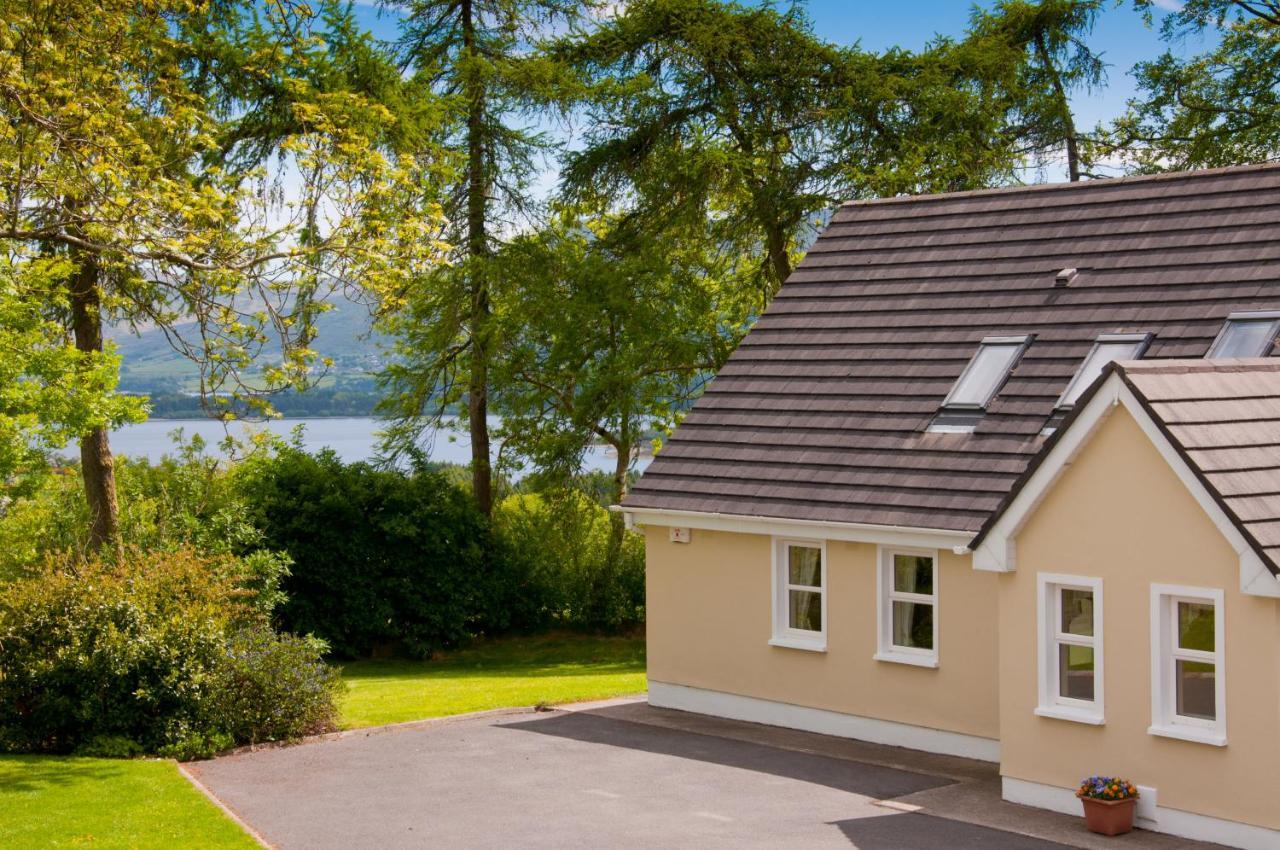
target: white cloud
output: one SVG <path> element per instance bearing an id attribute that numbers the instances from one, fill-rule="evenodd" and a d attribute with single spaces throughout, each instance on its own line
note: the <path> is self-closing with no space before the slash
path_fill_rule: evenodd
<path id="1" fill-rule="evenodd" d="M 1152 0 L 1154 6 L 1161 9 L 1172 12 L 1179 12 L 1183 10 L 1185 3 L 1181 0 Z"/>

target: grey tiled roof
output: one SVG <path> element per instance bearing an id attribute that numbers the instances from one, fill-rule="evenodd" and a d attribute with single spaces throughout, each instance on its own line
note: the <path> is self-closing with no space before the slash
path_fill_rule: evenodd
<path id="1" fill-rule="evenodd" d="M 1275 573 L 1280 571 L 1280 360 L 1226 360 L 1155 363 L 1129 362 L 1117 370 L 1222 508 Z"/>
<path id="2" fill-rule="evenodd" d="M 1280 308 L 1280 166 L 1258 166 L 1172 175 L 849 203 L 843 206 L 624 502 L 624 506 L 976 532 L 1001 501 L 1043 442 L 1041 435 L 1059 397 L 1099 333 L 1148 332 L 1156 334 L 1144 358 L 1201 358 L 1231 311 Z M 1034 340 L 972 434 L 931 434 L 925 430 L 983 336 L 1034 333 Z M 1068 267 L 1079 273 L 1066 287 L 1055 287 L 1055 275 Z"/>

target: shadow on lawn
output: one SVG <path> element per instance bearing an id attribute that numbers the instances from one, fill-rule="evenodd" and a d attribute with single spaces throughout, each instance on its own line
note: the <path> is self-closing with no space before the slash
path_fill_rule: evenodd
<path id="1" fill-rule="evenodd" d="M 949 779 L 714 736 L 613 719 L 583 711 L 523 721 L 499 724 L 499 728 L 556 736 L 588 743 L 620 747 L 743 769 L 810 783 L 878 799 L 888 799 L 953 783 Z"/>
<path id="2" fill-rule="evenodd" d="M 128 762 L 99 759 L 37 755 L 0 755 L 0 792 L 37 792 L 53 786 L 67 786 L 85 782 L 106 782 L 123 779 L 128 771 Z"/>

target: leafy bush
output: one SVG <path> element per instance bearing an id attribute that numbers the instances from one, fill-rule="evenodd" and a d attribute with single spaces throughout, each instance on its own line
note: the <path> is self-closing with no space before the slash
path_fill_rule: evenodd
<path id="1" fill-rule="evenodd" d="M 338 671 L 320 660 L 327 647 L 317 638 L 275 634 L 264 626 L 239 630 L 230 639 L 225 660 L 216 669 L 212 678 L 212 702 L 217 724 L 239 743 L 256 743 L 292 739 L 329 730 L 336 725 L 336 702 L 342 687 Z"/>
<path id="2" fill-rule="evenodd" d="M 204 454 L 204 443 L 198 436 L 185 443 L 177 430 L 175 453 L 156 463 L 119 457 L 116 463 L 122 537 L 134 551 L 160 552 L 192 549 L 218 558 L 229 568 L 233 568 L 251 591 L 252 604 L 267 615 L 284 599 L 279 585 L 289 569 L 288 557 L 261 547 L 261 535 L 250 519 L 250 507 L 236 487 L 232 465 Z M 71 468 L 53 471 L 21 498 L 8 504 L 0 517 L 0 580 L 37 572 L 49 558 L 83 558 L 87 549 L 88 514 L 78 470 Z"/>
<path id="3" fill-rule="evenodd" d="M 397 651 L 421 657 L 479 634 L 490 634 L 535 625 L 544 606 L 525 560 L 505 550 L 466 494 L 439 472 L 421 468 L 412 472 L 378 469 L 366 463 L 344 464 L 329 450 L 312 456 L 295 447 L 281 447 L 272 455 L 253 458 L 236 474 L 266 549 L 286 553 L 293 565 L 283 588 L 289 598 L 279 610 L 279 619 L 290 632 L 319 634 L 339 656 L 356 657 L 379 651 Z"/>
<path id="4" fill-rule="evenodd" d="M 296 735 L 325 726 L 334 714 L 334 691 L 330 673 L 319 674 L 320 646 L 270 634 L 238 560 L 229 556 L 201 556 L 181 550 L 163 553 L 130 552 L 122 563 L 50 561 L 32 575 L 0 585 L 0 750 L 129 753 L 129 741 L 142 751 L 204 756 L 235 743 Z M 253 682 L 277 679 L 271 687 L 254 690 Z M 262 701 L 249 711 L 246 704 L 255 697 Z"/>
<path id="5" fill-rule="evenodd" d="M 609 511 L 583 493 L 571 490 L 554 496 L 532 493 L 510 496 L 498 506 L 494 521 L 509 549 L 532 562 L 532 572 L 543 591 L 554 620 L 560 625 L 597 630 L 618 630 L 644 622 L 644 547 L 642 535 L 617 529 Z"/>

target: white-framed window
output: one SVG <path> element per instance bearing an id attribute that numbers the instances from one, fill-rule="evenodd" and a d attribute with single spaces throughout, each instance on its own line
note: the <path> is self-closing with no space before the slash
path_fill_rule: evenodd
<path id="1" fill-rule="evenodd" d="M 774 545 L 773 638 L 769 641 L 771 645 L 816 651 L 826 651 L 827 601 L 827 569 L 826 546 L 824 541 L 793 539 L 776 539 Z"/>
<path id="2" fill-rule="evenodd" d="M 982 340 L 977 351 L 971 359 L 944 401 L 943 408 L 983 409 L 1004 383 L 1022 353 L 1030 342 L 1030 336 L 1015 336 L 1011 337 L 987 337 Z"/>
<path id="3" fill-rule="evenodd" d="M 1240 312 L 1230 314 L 1206 356 L 1211 359 L 1226 358 L 1248 358 L 1269 356 L 1280 331 L 1280 311 L 1254 312 Z"/>
<path id="4" fill-rule="evenodd" d="M 1098 725 L 1104 723 L 1103 628 L 1103 603 L 1102 580 L 1098 578 L 1042 573 L 1037 578 L 1038 608 L 1039 697 L 1035 715 Z"/>
<path id="5" fill-rule="evenodd" d="M 878 632 L 877 660 L 931 667 L 938 667 L 938 558 L 936 550 L 880 547 L 879 551 L 877 624 Z"/>
<path id="6" fill-rule="evenodd" d="M 1139 359 L 1149 344 L 1152 335 L 1144 334 L 1102 334 L 1097 337 L 1094 344 L 1073 378 L 1058 400 L 1057 408 L 1067 408 L 1073 406 L 1078 399 L 1101 374 L 1106 365 L 1117 360 Z"/>
<path id="7" fill-rule="evenodd" d="M 1223 590 L 1167 585 L 1153 585 L 1151 590 L 1152 716 L 1151 734 L 1222 746 L 1226 744 L 1226 720 L 1223 605 Z"/>

